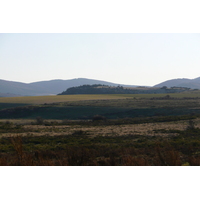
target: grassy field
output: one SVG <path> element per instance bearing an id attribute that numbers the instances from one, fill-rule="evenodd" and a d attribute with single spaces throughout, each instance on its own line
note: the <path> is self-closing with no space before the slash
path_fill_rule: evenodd
<path id="1" fill-rule="evenodd" d="M 184 98 L 182 97 L 196 98 L 194 97 L 200 98 L 200 92 L 198 91 L 194 91 L 190 92 L 181 93 L 163 94 L 115 94 L 87 95 L 62 95 L 42 96 L 35 96 L 15 97 L 0 97 L 0 103 L 4 103 L 21 104 L 43 104 L 48 103 L 46 104 L 52 103 L 65 102 L 74 101 L 93 100 L 100 100 L 105 99 L 103 100 L 116 99 L 135 98 L 151 98 L 156 97 L 154 98 L 162 97 L 168 95 L 175 98 Z"/>
<path id="2" fill-rule="evenodd" d="M 85 166 L 89 165 L 96 166 L 114 166 L 118 165 L 125 166 L 177 166 L 200 165 L 200 117 L 194 120 L 183 120 L 172 122 L 144 123 L 136 124 L 120 124 L 119 121 L 114 125 L 110 125 L 106 122 L 100 121 L 92 121 L 85 123 L 78 121 L 53 121 L 49 120 L 40 122 L 36 120 L 29 121 L 25 120 L 15 121 L 0 121 L 0 165 L 18 165 L 32 166 L 36 165 L 43 166 L 53 165 L 78 166 Z"/>
<path id="3" fill-rule="evenodd" d="M 146 97 L 144 98 L 134 95 L 118 95 L 96 95 L 68 95 L 61 98 L 58 96 L 51 96 L 51 103 L 45 103 L 44 99 L 49 97 L 28 97 L 19 97 L 23 99 L 21 100 L 28 98 L 30 103 L 36 98 L 38 103 L 43 101 L 43 104 L 22 104 L 18 104 L 15 97 L 10 98 L 10 103 L 0 103 L 0 119 L 34 119 L 38 117 L 41 117 L 45 119 L 57 119 L 64 120 L 62 119 L 75 120 L 88 120 L 92 119 L 96 115 L 101 115 L 108 119 L 127 118 L 145 117 L 166 116 L 193 115 L 200 115 L 200 98 L 197 96 L 189 98 L 187 95 L 182 97 L 183 94 L 175 95 L 179 97 L 175 97 L 163 94 L 161 95 L 154 95 L 143 95 Z M 53 102 L 54 97 L 58 102 Z M 23 103 L 28 102 L 26 99 Z M 61 102 L 62 98 L 65 99 Z"/>
<path id="4" fill-rule="evenodd" d="M 161 166 L 171 166 L 200 165 L 200 96 L 198 92 L 194 93 L 175 94 L 143 95 L 75 95 L 40 97 L 23 97 L 1 98 L 0 109 L 0 165 L 58 165 L 83 166 L 90 165 L 94 166 L 99 165 L 120 165 L 125 166 L 135 165 L 144 166 L 148 165 Z"/>
<path id="5" fill-rule="evenodd" d="M 90 100 L 109 99 L 118 99 L 132 97 L 131 95 L 121 95 L 114 94 L 112 95 L 61 95 L 43 96 L 36 96 L 18 97 L 1 97 L 0 99 L 0 103 L 13 103 L 18 104 L 16 103 L 31 104 L 35 104 L 54 103 L 62 102 L 75 101 Z"/>

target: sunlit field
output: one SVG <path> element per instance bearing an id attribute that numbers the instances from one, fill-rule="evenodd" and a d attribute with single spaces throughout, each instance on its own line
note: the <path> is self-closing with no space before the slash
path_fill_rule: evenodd
<path id="1" fill-rule="evenodd" d="M 36 96 L 18 97 L 1 97 L 0 99 L 0 103 L 17 103 L 32 104 L 36 104 L 53 103 L 61 102 L 74 101 L 88 100 L 105 99 L 119 99 L 131 97 L 133 96 L 129 95 L 118 95 L 112 94 L 114 95 L 61 95 L 43 96 Z"/>
<path id="2" fill-rule="evenodd" d="M 42 96 L 35 96 L 15 97 L 0 97 L 0 103 L 11 103 L 30 104 L 35 104 L 54 103 L 61 102 L 76 101 L 89 100 L 114 99 L 134 98 L 151 98 L 155 97 L 156 98 L 165 96 L 165 94 L 107 94 L 93 95 L 89 94 L 91 95 L 62 95 Z M 178 93 L 166 94 L 169 95 L 172 97 L 177 98 L 189 97 L 191 98 L 200 97 L 200 92 L 198 91 L 191 91 L 193 92 Z"/>

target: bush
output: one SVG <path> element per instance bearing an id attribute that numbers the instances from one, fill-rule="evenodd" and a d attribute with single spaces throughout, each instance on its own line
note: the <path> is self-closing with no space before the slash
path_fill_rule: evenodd
<path id="1" fill-rule="evenodd" d="M 97 115 L 93 116 L 92 120 L 95 121 L 101 120 L 106 121 L 106 117 L 100 115 Z"/>
<path id="2" fill-rule="evenodd" d="M 44 119 L 41 117 L 37 117 L 36 120 L 36 124 L 38 125 L 42 125 L 44 123 Z"/>
<path id="3" fill-rule="evenodd" d="M 72 134 L 72 135 L 77 136 L 81 136 L 85 134 L 85 132 L 81 130 L 78 130 L 73 133 Z"/>
<path id="4" fill-rule="evenodd" d="M 189 130 L 194 130 L 195 128 L 195 122 L 193 120 L 189 120 L 188 125 L 186 129 Z"/>

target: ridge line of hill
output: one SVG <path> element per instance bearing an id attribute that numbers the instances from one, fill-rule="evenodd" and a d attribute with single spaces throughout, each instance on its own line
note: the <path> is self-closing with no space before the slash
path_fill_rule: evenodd
<path id="1" fill-rule="evenodd" d="M 112 86 L 120 86 L 118 85 L 125 87 L 139 87 L 141 86 L 133 85 L 128 85 L 112 83 L 112 82 L 98 80 L 85 78 L 73 78 L 75 79 L 70 79 L 66 80 L 58 79 L 28 83 L 23 83 L 21 82 L 4 80 L 0 79 L 0 97 L 13 96 L 36 96 L 55 95 L 61 93 L 69 88 L 84 85 L 91 85 L 98 84 Z M 200 77 L 193 79 L 182 78 L 176 79 L 167 80 L 152 87 L 160 88 L 165 86 L 169 88 L 174 87 L 182 87 L 194 89 L 200 89 Z M 145 86 L 150 88 L 152 88 L 148 86 L 147 86 Z"/>
<path id="2" fill-rule="evenodd" d="M 0 79 L 0 97 L 11 96 L 40 96 L 51 95 L 55 95 L 71 87 L 74 87 L 87 84 L 91 85 L 96 84 L 102 84 L 112 86 L 117 86 L 122 84 L 118 84 L 110 82 L 92 79 L 82 78 L 74 78 L 76 79 L 71 79 L 67 80 L 57 79 L 46 81 L 41 81 L 29 83 L 24 83 L 20 82 L 10 81 Z M 137 86 L 131 85 L 122 85 L 125 86 L 131 87 L 135 87 Z"/>

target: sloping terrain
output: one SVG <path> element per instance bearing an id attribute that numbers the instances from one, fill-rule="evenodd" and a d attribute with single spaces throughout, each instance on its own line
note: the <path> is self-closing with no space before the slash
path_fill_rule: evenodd
<path id="1" fill-rule="evenodd" d="M 10 94 L 9 96 L 36 96 L 53 95 L 60 93 L 71 87 L 74 87 L 89 84 L 87 85 L 94 84 L 100 84 L 112 86 L 118 86 L 119 84 L 103 81 L 90 79 L 80 78 L 76 78 L 78 79 L 64 80 L 54 80 L 35 82 L 31 83 L 27 84 L 27 83 L 16 82 L 12 81 L 0 80 L 0 89 L 1 97 L 4 96 L 8 96 L 8 95 L 5 94 Z M 136 86 L 124 85 L 122 86 L 129 87 L 134 87 Z"/>
<path id="2" fill-rule="evenodd" d="M 180 79 L 176 79 L 168 80 L 154 86 L 155 87 L 164 87 L 162 86 L 171 87 L 185 87 L 193 89 L 200 89 L 200 77 L 193 79 L 185 79 L 187 78 Z"/>
<path id="3" fill-rule="evenodd" d="M 61 93 L 69 88 L 84 85 L 91 85 L 98 84 L 112 86 L 116 87 L 120 85 L 120 86 L 127 87 L 138 87 L 135 85 L 126 85 L 114 83 L 98 80 L 82 78 L 75 78 L 77 79 L 63 80 L 56 80 L 42 81 L 30 83 L 26 83 L 10 81 L 0 79 L 0 97 L 17 96 L 36 96 L 55 95 Z M 174 79 L 163 82 L 154 86 L 155 87 L 159 88 L 165 86 L 169 87 L 167 88 L 174 87 L 185 87 L 193 89 L 200 89 L 200 76 L 199 78 L 191 79 Z"/>
<path id="4" fill-rule="evenodd" d="M 2 97 L 4 93 L 5 94 L 12 94 L 9 96 L 31 96 L 44 95 L 48 95 L 48 94 L 42 86 L 37 86 L 24 83 L 11 81 L 1 80 L 0 81 L 0 92 Z M 3 96 L 8 96 L 9 95 L 5 95 Z"/>

